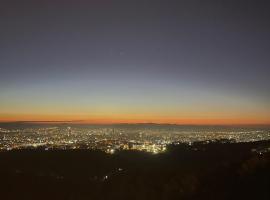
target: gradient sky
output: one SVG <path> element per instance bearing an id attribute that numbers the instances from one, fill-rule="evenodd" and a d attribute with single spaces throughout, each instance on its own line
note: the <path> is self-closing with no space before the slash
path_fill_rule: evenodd
<path id="1" fill-rule="evenodd" d="M 135 1 L 121 0 L 42 0 L 23 1 L 2 0 L 0 6 L 0 121 L 84 120 L 91 123 L 146 122 L 192 124 L 215 124 L 270 123 L 270 1 L 251 0 L 203 0 L 170 1 L 166 0 Z"/>

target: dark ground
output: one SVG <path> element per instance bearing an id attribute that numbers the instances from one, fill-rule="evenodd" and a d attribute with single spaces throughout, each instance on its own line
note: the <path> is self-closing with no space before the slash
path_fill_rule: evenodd
<path id="1" fill-rule="evenodd" d="M 199 143 L 189 146 L 184 144 L 168 147 L 167 153 L 155 155 L 141 152 L 124 151 L 109 155 L 98 151 L 76 150 L 59 151 L 29 150 L 0 152 L 0 199 L 6 200 L 11 199 L 73 199 L 77 200 L 84 199 L 143 199 L 147 200 L 154 199 L 261 199 L 270 200 L 270 152 L 264 152 L 270 145 L 270 141 L 249 143 L 226 143 L 218 142 L 207 144 Z"/>

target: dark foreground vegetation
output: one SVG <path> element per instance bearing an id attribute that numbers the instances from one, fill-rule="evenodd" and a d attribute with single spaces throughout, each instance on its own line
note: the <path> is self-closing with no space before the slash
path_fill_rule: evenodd
<path id="1" fill-rule="evenodd" d="M 97 151 L 76 150 L 60 151 L 28 150 L 0 152 L 0 199 L 6 200 L 11 199 L 68 199 L 125 199 L 129 200 L 136 199 L 140 200 L 161 199 L 263 199 L 270 200 L 270 154 L 269 149 L 270 141 L 263 142 L 243 143 L 237 144 L 218 142 L 208 144 L 196 143 L 191 146 L 184 144 L 169 147 L 166 153 L 156 155 L 140 152 L 133 152 L 123 151 L 110 155 Z"/>

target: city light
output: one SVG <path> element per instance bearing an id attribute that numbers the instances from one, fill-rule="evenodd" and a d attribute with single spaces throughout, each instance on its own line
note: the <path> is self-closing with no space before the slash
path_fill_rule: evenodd
<path id="1" fill-rule="evenodd" d="M 117 151 L 124 150 L 143 151 L 155 154 L 166 152 L 168 144 L 174 144 L 185 143 L 190 146 L 195 142 L 204 141 L 207 143 L 218 140 L 228 142 L 251 142 L 270 139 L 270 131 L 262 129 L 261 130 L 253 129 L 236 129 L 234 130 L 218 128 L 217 129 L 197 130 L 184 129 L 180 127 L 172 130 L 165 127 L 153 128 L 131 127 L 117 127 L 117 128 L 108 126 L 104 127 L 100 126 L 96 127 L 82 127 L 84 126 L 71 127 L 55 126 L 57 127 L 10 129 L 0 129 L 0 150 L 7 151 L 17 149 L 41 148 L 45 150 L 62 149 L 79 149 L 100 150 L 110 154 L 115 154 Z"/>

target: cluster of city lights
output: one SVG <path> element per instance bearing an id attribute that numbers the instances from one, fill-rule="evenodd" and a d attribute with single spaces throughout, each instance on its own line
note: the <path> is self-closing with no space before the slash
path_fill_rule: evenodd
<path id="1" fill-rule="evenodd" d="M 58 127 L 44 127 L 13 129 L 8 129 L 0 128 L 0 150 L 4 151 L 17 149 L 42 148 L 45 150 L 58 149 L 84 149 L 101 150 L 107 153 L 112 154 L 121 150 L 133 150 L 149 152 L 155 154 L 165 152 L 167 144 L 180 143 L 186 143 L 191 145 L 194 142 L 200 141 L 227 140 L 231 142 L 250 142 L 270 139 L 270 130 L 246 130 L 240 129 L 236 131 L 226 130 L 184 130 L 165 128 L 121 127 L 66 127 L 60 126 Z"/>

